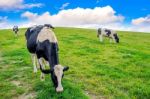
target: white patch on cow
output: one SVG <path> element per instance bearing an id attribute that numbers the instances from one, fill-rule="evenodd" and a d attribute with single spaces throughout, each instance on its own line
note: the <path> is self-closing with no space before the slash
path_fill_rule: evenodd
<path id="1" fill-rule="evenodd" d="M 37 40 L 37 41 L 42 42 L 46 40 L 50 40 L 48 41 L 55 43 L 57 42 L 57 39 L 53 31 L 47 27 L 43 27 L 43 28 L 38 35 Z"/>
<path id="2" fill-rule="evenodd" d="M 56 89 L 57 92 L 59 92 L 63 91 L 63 88 L 61 82 L 62 77 L 63 73 L 63 69 L 65 68 L 60 65 L 55 65 L 54 70 L 54 72 L 57 78 L 58 83 L 58 87 Z"/>

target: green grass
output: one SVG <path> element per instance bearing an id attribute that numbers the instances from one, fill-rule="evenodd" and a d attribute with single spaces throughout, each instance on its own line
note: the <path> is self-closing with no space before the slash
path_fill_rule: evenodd
<path id="1" fill-rule="evenodd" d="M 101 44 L 96 36 L 96 30 L 88 29 L 66 28 L 55 28 L 55 32 L 59 42 L 59 51 L 60 61 L 62 65 L 68 65 L 70 68 L 70 70 L 66 72 L 63 80 L 64 92 L 62 93 L 56 93 L 53 86 L 49 75 L 47 75 L 45 81 L 40 81 L 40 69 L 37 74 L 33 74 L 33 67 L 31 61 L 30 56 L 26 48 L 24 34 L 26 29 L 21 29 L 19 32 L 19 38 L 15 37 L 11 30 L 0 30 L 0 99 L 21 98 L 21 97 L 43 99 L 98 99 L 102 98 L 111 99 L 150 99 L 150 34 L 142 33 L 129 32 L 125 32 L 119 31 L 120 40 L 120 44 L 110 44 L 107 38 Z"/>

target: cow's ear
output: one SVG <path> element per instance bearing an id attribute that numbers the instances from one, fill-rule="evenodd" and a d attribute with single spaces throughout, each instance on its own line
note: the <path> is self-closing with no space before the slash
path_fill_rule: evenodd
<path id="1" fill-rule="evenodd" d="M 67 66 L 65 66 L 63 70 L 64 71 L 66 71 L 70 68 Z"/>

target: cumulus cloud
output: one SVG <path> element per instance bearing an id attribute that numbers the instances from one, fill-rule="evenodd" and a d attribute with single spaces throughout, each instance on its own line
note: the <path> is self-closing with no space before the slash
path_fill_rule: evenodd
<path id="1" fill-rule="evenodd" d="M 40 7 L 44 5 L 40 3 L 36 3 L 34 4 L 35 3 L 26 4 L 25 5 L 24 0 L 0 0 L 0 10 L 8 10 L 21 9 L 26 9 L 36 7 Z"/>
<path id="2" fill-rule="evenodd" d="M 124 17 L 121 15 L 117 15 L 113 8 L 109 6 L 104 6 L 106 7 L 96 7 L 92 9 L 90 8 L 85 9 L 83 8 L 79 8 L 64 10 L 59 11 L 57 14 L 53 14 L 53 15 L 49 12 L 45 12 L 42 14 L 34 13 L 27 11 L 23 13 L 22 13 L 21 17 L 26 19 L 28 20 L 24 22 L 20 22 L 12 24 L 11 22 L 8 22 L 8 18 L 5 16 L 6 17 L 1 17 L 0 15 L 0 28 L 12 28 L 12 27 L 14 24 L 19 26 L 20 27 L 28 27 L 34 25 L 49 23 L 55 26 L 71 27 L 90 28 L 97 28 L 101 27 L 104 28 L 108 28 L 118 30 L 131 31 L 150 32 L 150 25 L 148 25 L 150 17 L 149 16 L 149 15 L 145 17 L 142 17 L 142 22 L 140 18 L 134 19 L 132 20 L 131 24 L 125 25 L 124 22 Z M 138 25 L 140 24 L 145 24 L 143 25 Z"/>
<path id="3" fill-rule="evenodd" d="M 149 15 L 145 17 L 142 17 L 135 19 L 132 20 L 132 24 L 135 25 L 150 25 L 150 15 Z"/>
<path id="4" fill-rule="evenodd" d="M 97 24 L 101 25 L 117 23 L 121 23 L 124 19 L 125 18 L 121 15 L 116 15 L 115 12 L 112 7 L 108 6 L 104 7 L 96 7 L 93 9 L 89 8 L 83 9 L 85 8 L 79 8 L 79 7 L 74 9 L 62 10 L 57 13 L 58 14 L 52 15 L 48 12 L 46 12 L 40 15 L 36 13 L 28 12 L 28 11 L 22 14 L 21 16 L 28 19 L 28 20 L 34 24 L 38 24 L 51 23 L 52 25 L 59 26 L 71 26 L 88 25 L 93 25 Z"/>
<path id="5" fill-rule="evenodd" d="M 27 11 L 20 16 L 22 17 L 26 17 L 31 20 L 34 20 L 34 18 L 38 17 L 37 13 L 32 13 L 28 11 Z"/>
<path id="6" fill-rule="evenodd" d="M 59 8 L 62 10 L 68 6 L 69 6 L 70 3 L 65 3 Z"/>
<path id="7" fill-rule="evenodd" d="M 143 32 L 150 32 L 150 15 L 145 16 L 147 17 L 141 17 L 134 19 L 131 20 L 131 25 L 132 23 L 131 27 L 131 30 Z"/>
<path id="8" fill-rule="evenodd" d="M 130 31 L 135 31 L 142 32 L 146 32 L 150 33 L 150 26 L 146 25 L 148 26 L 137 26 L 133 25 L 127 29 Z"/>

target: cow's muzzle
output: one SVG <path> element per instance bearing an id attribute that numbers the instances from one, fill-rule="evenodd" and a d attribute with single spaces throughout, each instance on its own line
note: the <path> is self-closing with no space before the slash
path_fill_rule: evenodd
<path id="1" fill-rule="evenodd" d="M 56 90 L 56 92 L 63 92 L 63 87 L 57 87 Z"/>

